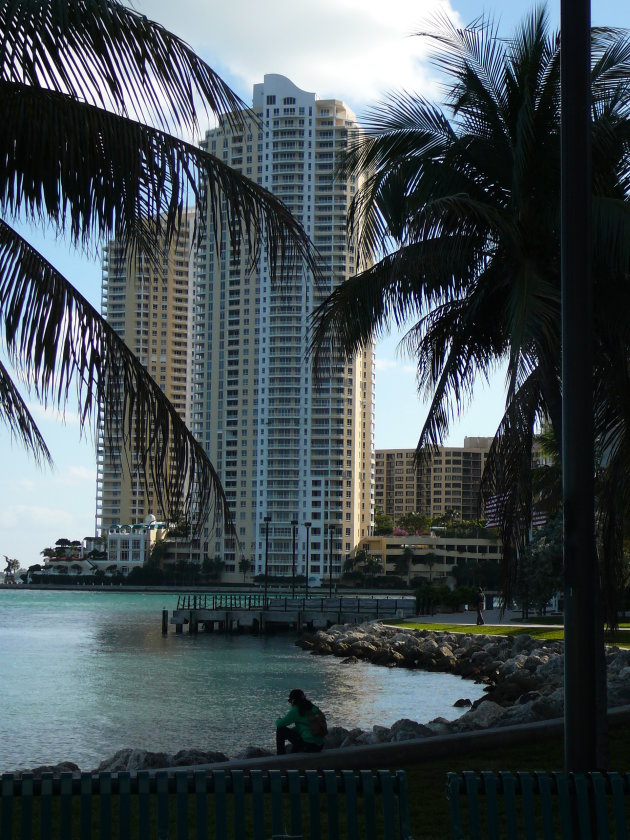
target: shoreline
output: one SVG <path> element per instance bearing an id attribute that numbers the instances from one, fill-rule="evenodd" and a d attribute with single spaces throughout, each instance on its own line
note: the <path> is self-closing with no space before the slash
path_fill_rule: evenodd
<path id="1" fill-rule="evenodd" d="M 379 624 L 351 627 L 334 627 L 302 639 L 297 644 L 315 655 L 329 655 L 344 657 L 345 661 L 366 660 L 378 665 L 447 672 L 485 684 L 485 696 L 472 703 L 469 711 L 452 723 L 438 719 L 428 725 L 434 729 L 448 732 L 534 722 L 562 717 L 564 712 L 564 641 L 535 640 L 526 631 L 517 636 L 486 635 L 474 633 L 408 629 Z M 609 709 L 630 704 L 630 650 L 606 646 L 607 698 Z"/>
<path id="2" fill-rule="evenodd" d="M 425 724 L 402 718 L 389 727 L 374 725 L 371 730 L 349 729 L 330 725 L 331 716 L 326 708 L 330 729 L 326 738 L 324 755 L 357 747 L 372 747 L 389 744 L 393 749 L 407 741 L 431 742 L 436 738 L 500 730 L 522 725 L 540 725 L 563 717 L 563 679 L 564 659 L 562 642 L 539 642 L 525 633 L 516 637 L 480 635 L 466 632 L 454 633 L 436 630 L 419 630 L 370 623 L 361 625 L 338 625 L 301 638 L 295 644 L 315 655 L 340 657 L 348 668 L 357 661 L 368 661 L 381 666 L 447 672 L 485 685 L 484 696 L 473 702 L 464 698 L 453 705 L 467 705 L 467 711 L 452 721 L 440 716 Z M 120 772 L 169 767 L 194 766 L 275 759 L 274 753 L 251 744 L 234 757 L 214 750 L 182 750 L 176 754 L 158 753 L 127 747 L 104 760 L 94 771 Z M 607 653 L 609 709 L 630 705 L 630 651 L 610 648 Z M 80 771 L 76 765 L 65 763 L 45 768 L 34 768 L 35 772 Z"/>
<path id="3" fill-rule="evenodd" d="M 264 587 L 259 583 L 218 583 L 214 585 L 182 585 L 168 584 L 151 586 L 147 585 L 99 584 L 21 584 L 0 583 L 0 590 L 4 590 L 20 592 L 35 591 L 71 591 L 84 592 L 88 591 L 112 593 L 159 593 L 213 594 L 223 592 L 242 591 L 254 594 L 262 594 Z M 414 597 L 414 590 L 388 589 L 384 590 L 343 588 L 335 591 L 332 598 L 361 596 L 368 597 L 391 598 Z M 268 587 L 269 596 L 288 596 L 291 587 L 289 583 L 284 587 Z M 310 586 L 309 591 L 316 597 L 328 597 L 328 587 L 323 586 L 318 588 Z M 302 597 L 304 593 L 296 591 L 296 597 Z"/>

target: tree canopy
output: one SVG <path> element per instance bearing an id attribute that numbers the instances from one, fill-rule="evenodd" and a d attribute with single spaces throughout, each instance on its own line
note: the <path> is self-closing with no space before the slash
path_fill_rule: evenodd
<path id="1" fill-rule="evenodd" d="M 560 513 L 548 521 L 545 525 L 534 532 L 532 540 L 524 549 L 520 556 L 515 595 L 525 610 L 530 606 L 538 608 L 544 605 L 563 588 L 563 542 L 562 517 Z"/>
<path id="2" fill-rule="evenodd" d="M 560 34 L 551 32 L 543 6 L 529 13 L 510 38 L 501 37 L 493 20 L 483 17 L 464 29 L 441 17 L 432 31 L 422 33 L 435 47 L 434 61 L 442 74 L 446 94 L 443 108 L 409 91 L 394 94 L 370 112 L 364 135 L 358 137 L 346 160 L 345 171 L 366 173 L 365 185 L 355 194 L 350 222 L 358 237 L 359 256 L 372 266 L 335 288 L 315 313 L 312 351 L 315 365 L 331 341 L 346 358 L 394 324 L 409 326 L 402 343 L 416 361 L 419 390 L 430 402 L 417 449 L 441 444 L 454 417 L 465 411 L 477 380 L 487 380 L 498 364 L 506 363 L 505 410 L 486 464 L 483 481 L 485 500 L 495 499 L 504 547 L 504 594 L 509 601 L 516 580 L 516 553 L 527 543 L 532 510 L 532 443 L 536 427 L 547 418 L 561 444 L 560 191 Z M 628 163 L 630 138 L 630 39 L 626 31 L 599 27 L 592 30 L 591 47 L 594 319 L 596 336 L 594 376 L 597 444 L 606 457 L 601 476 L 600 510 L 604 577 L 614 573 L 622 553 L 620 520 L 630 505 L 629 369 L 630 327 L 626 314 L 630 300 L 630 184 Z M 616 608 L 611 594 L 607 606 L 608 623 L 615 622 Z"/>
<path id="3" fill-rule="evenodd" d="M 391 534 L 394 529 L 394 520 L 392 516 L 378 511 L 375 515 L 375 522 L 374 535 L 384 535 Z"/>

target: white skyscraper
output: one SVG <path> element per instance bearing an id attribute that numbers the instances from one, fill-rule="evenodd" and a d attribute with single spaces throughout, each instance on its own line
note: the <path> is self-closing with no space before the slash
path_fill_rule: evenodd
<path id="1" fill-rule="evenodd" d="M 355 250 L 346 233 L 346 213 L 355 189 L 354 179 L 336 179 L 335 166 L 357 124 L 352 111 L 339 100 L 322 100 L 279 75 L 266 75 L 263 83 L 254 86 L 253 107 L 237 131 L 225 123 L 207 133 L 204 145 L 210 152 L 278 195 L 303 225 L 323 258 L 323 282 L 316 287 L 311 276 L 298 266 L 290 279 L 273 284 L 264 252 L 253 265 L 247 246 L 224 232 L 222 243 L 215 243 L 216 227 L 209 222 L 205 244 L 198 253 L 194 329 L 193 429 L 215 464 L 233 510 L 240 548 L 218 531 L 207 530 L 202 539 L 204 554 L 224 560 L 226 576 L 238 575 L 239 557 L 254 560 L 256 573 L 263 572 L 267 560 L 269 574 L 291 575 L 294 559 L 297 573 L 304 573 L 307 553 L 310 574 L 328 579 L 331 548 L 333 576 L 340 574 L 344 557 L 369 530 L 373 517 L 373 473 L 374 375 L 372 347 L 360 352 L 351 364 L 337 364 L 316 384 L 307 357 L 311 313 L 327 294 L 355 271 Z"/>

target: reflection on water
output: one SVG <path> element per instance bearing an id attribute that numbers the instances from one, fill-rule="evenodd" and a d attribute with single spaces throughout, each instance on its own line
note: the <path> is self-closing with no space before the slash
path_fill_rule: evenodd
<path id="1" fill-rule="evenodd" d="M 311 656 L 295 646 L 294 636 L 161 635 L 161 609 L 174 607 L 176 595 L 96 592 L 40 592 L 0 589 L 0 675 L 5 713 L 0 718 L 0 771 L 70 760 L 88 770 L 123 746 L 171 752 L 184 748 L 217 749 L 233 756 L 249 744 L 273 748 L 273 720 L 287 710 L 286 697 L 291 687 L 300 686 L 326 710 L 331 725 L 369 729 L 375 724 L 389 725 L 403 717 L 422 722 L 441 716 L 453 719 L 461 712 L 452 705 L 459 697 L 481 697 L 482 687 L 450 675 L 382 668 L 365 663 L 344 665 L 339 658 Z"/>

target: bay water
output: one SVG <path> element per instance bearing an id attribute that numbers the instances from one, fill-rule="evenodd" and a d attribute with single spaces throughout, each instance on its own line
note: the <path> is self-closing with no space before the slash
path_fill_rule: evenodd
<path id="1" fill-rule="evenodd" d="M 463 696 L 473 700 L 482 695 L 484 687 L 448 674 L 385 668 L 366 663 L 344 664 L 339 658 L 314 656 L 295 646 L 296 634 L 250 635 L 161 633 L 161 611 L 176 607 L 177 594 L 106 591 L 70 591 L 34 590 L 19 586 L 0 591 L 0 681 L 3 712 L 0 716 L 0 772 L 70 760 L 88 771 L 122 747 L 174 753 L 181 749 L 219 750 L 232 757 L 249 745 L 274 749 L 274 720 L 288 711 L 288 690 L 298 686 L 326 712 L 330 726 L 370 729 L 377 724 L 389 726 L 402 717 L 425 723 L 438 716 L 453 719 L 463 712 L 452 705 Z"/>

